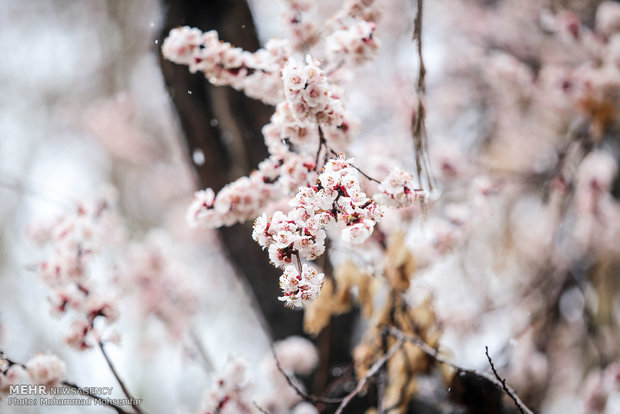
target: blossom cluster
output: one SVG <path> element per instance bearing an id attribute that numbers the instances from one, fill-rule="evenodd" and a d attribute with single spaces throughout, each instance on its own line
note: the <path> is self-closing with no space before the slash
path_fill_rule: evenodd
<path id="1" fill-rule="evenodd" d="M 265 355 L 260 366 L 260 372 L 264 380 L 263 384 L 266 388 L 262 389 L 251 381 L 247 362 L 241 357 L 230 358 L 222 370 L 216 373 L 210 387 L 205 396 L 201 414 L 222 413 L 238 414 L 249 413 L 268 412 L 272 414 L 316 414 L 317 410 L 312 405 L 305 403 L 300 403 L 300 397 L 289 384 L 283 372 L 302 390 L 303 386 L 294 376 L 295 374 L 308 375 L 315 369 L 319 361 L 318 354 L 313 344 L 305 338 L 294 336 L 274 343 L 274 350 L 277 362 L 271 353 Z"/>
<path id="2" fill-rule="evenodd" d="M 269 124 L 265 125 L 262 130 L 266 144 L 271 154 L 281 155 L 293 151 L 298 153 L 315 154 L 321 143 L 321 139 L 332 149 L 338 151 L 344 151 L 350 142 L 357 128 L 357 121 L 346 111 L 334 85 L 329 83 L 327 75 L 320 67 L 320 62 L 307 56 L 305 63 L 290 58 L 282 70 L 282 79 L 286 100 L 278 104 Z"/>
<path id="3" fill-rule="evenodd" d="M 381 193 L 374 195 L 374 199 L 382 204 L 397 207 L 405 207 L 410 205 L 417 201 L 424 201 L 427 195 L 423 190 L 415 188 L 414 179 L 413 175 L 396 167 L 388 175 L 380 184 Z"/>
<path id="4" fill-rule="evenodd" d="M 289 59 L 282 70 L 282 77 L 286 99 L 290 104 L 290 108 L 295 119 L 304 123 L 318 124 L 322 132 L 336 149 L 339 149 L 342 141 L 346 144 L 350 134 L 348 134 L 351 121 L 348 121 L 342 102 L 333 94 L 325 73 L 319 66 L 320 62 L 307 55 L 305 66 L 294 59 Z"/>
<path id="5" fill-rule="evenodd" d="M 302 50 L 307 49 L 315 43 L 318 39 L 318 27 L 316 23 L 312 18 L 315 7 L 315 2 L 310 0 L 287 0 L 285 10 L 282 17 L 284 22 L 288 29 L 290 38 L 293 46 L 296 50 Z"/>
<path id="6" fill-rule="evenodd" d="M 314 3 L 304 0 L 289 0 L 287 4 L 286 19 L 292 30 L 292 44 L 284 40 L 270 40 L 264 49 L 251 53 L 219 40 L 216 31 L 203 33 L 197 28 L 181 27 L 172 30 L 164 42 L 162 49 L 163 55 L 172 62 L 187 65 L 192 72 L 202 71 L 210 82 L 216 85 L 228 85 L 243 91 L 249 96 L 277 105 L 275 112 L 262 131 L 270 156 L 258 166 L 256 171 L 225 186 L 217 195 L 210 189 L 197 192 L 187 214 L 187 221 L 193 226 L 200 224 L 210 227 L 226 226 L 255 217 L 272 201 L 289 196 L 301 186 L 315 181 L 321 149 L 344 152 L 356 129 L 357 121 L 345 111 L 338 88 L 328 82 L 328 76 L 321 62 L 308 56 L 305 64 L 292 57 L 294 51 L 306 50 L 319 38 L 309 17 Z M 330 50 L 333 68 L 345 63 L 353 64 L 361 62 L 378 46 L 373 35 L 375 28 L 374 23 L 362 20 L 373 15 L 362 11 L 369 8 L 368 2 L 348 2 L 345 9 L 360 12 L 351 18 L 344 18 L 342 10 L 330 20 L 325 50 Z"/>
<path id="7" fill-rule="evenodd" d="M 172 242 L 163 232 L 153 231 L 148 235 L 146 240 L 142 243 L 134 242 L 128 245 L 120 267 L 121 280 L 130 292 L 134 293 L 139 307 L 144 316 L 153 316 L 163 323 L 171 337 L 176 339 L 180 338 L 185 331 L 197 307 L 198 297 L 195 286 L 186 276 L 188 272 L 175 260 L 171 259 L 173 249 Z"/>
<path id="8" fill-rule="evenodd" d="M 280 279 L 280 283 L 285 295 L 279 299 L 291 306 L 299 307 L 312 302 L 318 295 L 323 276 L 307 264 L 294 266 L 294 257 L 299 261 L 301 257 L 308 260 L 313 260 L 324 253 L 326 233 L 324 229 L 335 222 L 342 223 L 346 226 L 342 231 L 341 236 L 345 241 L 358 244 L 364 242 L 372 233 L 376 222 L 383 214 L 382 208 L 376 205 L 361 189 L 357 170 L 352 165 L 352 160 L 341 157 L 328 161 L 314 186 L 302 186 L 290 204 L 294 207 L 288 214 L 277 211 L 268 221 L 265 214 L 257 219 L 254 225 L 253 238 L 264 248 L 268 249 L 270 260 L 277 267 L 286 267 Z"/>
<path id="9" fill-rule="evenodd" d="M 290 48 L 288 42 L 283 40 L 270 40 L 264 48 L 252 53 L 233 46 L 229 43 L 220 41 L 216 31 L 209 31 L 204 33 L 198 29 L 185 26 L 173 29 L 163 43 L 162 52 L 167 59 L 175 63 L 187 65 L 192 73 L 202 71 L 210 82 L 216 85 L 228 85 L 238 90 L 243 90 L 248 96 L 262 100 L 267 103 L 274 104 L 280 101 L 282 93 L 280 78 L 280 69 L 290 54 Z"/>
<path id="10" fill-rule="evenodd" d="M 286 93 L 286 100 L 278 105 L 269 123 L 263 127 L 263 133 L 270 156 L 258 165 L 258 170 L 227 185 L 216 195 L 212 189 L 208 189 L 196 192 L 193 201 L 188 210 L 186 218 L 192 227 L 200 224 L 210 227 L 229 225 L 256 217 L 268 203 L 276 199 L 288 196 L 302 186 L 312 182 L 316 177 L 316 154 L 323 144 L 333 149 L 342 149 L 347 145 L 351 138 L 356 123 L 344 110 L 342 103 L 332 93 L 325 74 L 319 67 L 318 62 L 309 58 L 305 66 L 290 58 L 282 72 L 282 78 Z"/>
<path id="11" fill-rule="evenodd" d="M 201 225 L 212 228 L 227 226 L 256 217 L 265 207 L 268 203 L 288 193 L 293 189 L 306 182 L 315 175 L 314 171 L 314 163 L 310 157 L 302 157 L 292 152 L 282 157 L 272 156 L 260 163 L 259 170 L 255 171 L 248 177 L 242 177 L 228 184 L 217 194 L 210 188 L 196 192 L 186 214 L 186 220 L 192 227 Z"/>
<path id="12" fill-rule="evenodd" d="M 297 267 L 290 265 L 286 267 L 284 272 L 280 279 L 280 286 L 284 295 L 278 299 L 287 303 L 287 305 L 294 307 L 301 307 L 305 304 L 313 302 L 319 296 L 324 276 L 323 273 L 319 273 L 315 268 L 304 263 L 300 274 Z"/>
<path id="13" fill-rule="evenodd" d="M 226 226 L 255 217 L 267 209 L 270 203 L 296 195 L 290 202 L 293 208 L 288 212 L 277 211 L 268 219 L 265 213 L 257 219 L 254 226 L 253 237 L 269 254 L 270 261 L 284 271 L 279 280 L 284 295 L 279 298 L 291 307 L 301 307 L 313 301 L 319 295 L 324 275 L 303 260 L 312 261 L 325 252 L 326 227 L 342 224 L 341 238 L 345 241 L 359 245 L 368 239 L 383 211 L 379 204 L 402 207 L 424 198 L 415 188 L 412 175 L 399 170 L 391 173 L 381 187 L 376 203 L 361 190 L 356 168 L 346 158 L 328 159 L 333 153 L 345 151 L 357 129 L 357 121 L 345 110 L 342 98 L 346 77 L 329 78 L 343 67 L 358 65 L 371 57 L 378 47 L 373 19 L 377 17 L 370 1 L 347 1 L 343 9 L 326 22 L 326 31 L 319 36 L 311 17 L 313 3 L 305 0 L 289 0 L 285 17 L 292 33 L 291 44 L 279 41 L 277 48 L 269 42 L 265 50 L 253 54 L 219 41 L 216 33 L 185 27 L 174 29 L 164 43 L 163 55 L 174 62 L 189 65 L 191 72 L 202 70 L 211 83 L 231 86 L 270 103 L 277 103 L 274 114 L 262 130 L 269 155 L 251 174 L 227 185 L 216 194 L 211 188 L 196 192 L 186 215 L 189 225 Z M 277 80 L 279 93 L 254 95 L 248 88 L 259 76 L 268 76 L 270 82 Z M 293 51 L 309 52 L 312 46 L 322 41 L 327 64 L 307 54 L 305 61 L 300 61 Z M 257 64 L 256 55 L 270 52 L 267 67 Z"/>
<path id="14" fill-rule="evenodd" d="M 54 354 L 37 354 L 24 365 L 18 364 L 5 359 L 0 355 L 0 396 L 4 394 L 8 394 L 10 386 L 28 382 L 43 385 L 49 387 L 60 385 L 65 380 L 66 374 L 66 366 L 64 362 Z"/>
<path id="15" fill-rule="evenodd" d="M 241 359 L 231 359 L 222 371 L 217 373 L 213 381 L 213 385 L 207 394 L 204 404 L 204 408 L 200 413 L 209 414 L 236 414 L 253 413 L 254 411 L 251 401 L 251 396 L 249 393 L 249 382 L 247 378 L 247 363 Z"/>
<path id="16" fill-rule="evenodd" d="M 376 27 L 374 23 L 363 20 L 359 20 L 350 26 L 336 31 L 327 38 L 326 45 L 327 56 L 329 61 L 350 64 L 361 64 L 373 56 L 379 46 L 375 38 L 374 34 Z"/>
<path id="17" fill-rule="evenodd" d="M 39 227 L 31 233 L 33 238 L 50 246 L 53 252 L 49 258 L 37 264 L 37 271 L 40 276 L 53 290 L 51 300 L 52 312 L 59 316 L 71 314 L 77 318 L 72 322 L 66 341 L 69 345 L 81 350 L 90 348 L 101 339 L 99 333 L 95 332 L 95 320 L 104 320 L 106 325 L 113 323 L 119 316 L 114 298 L 102 296 L 98 291 L 95 283 L 89 274 L 97 252 L 102 245 L 112 240 L 117 234 L 117 223 L 111 211 L 110 201 L 105 199 L 91 204 L 83 204 L 78 207 L 77 214 L 63 217 L 51 227 Z"/>

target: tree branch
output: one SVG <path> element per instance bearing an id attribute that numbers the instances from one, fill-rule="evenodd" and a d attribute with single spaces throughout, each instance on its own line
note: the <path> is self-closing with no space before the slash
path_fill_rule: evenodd
<path id="1" fill-rule="evenodd" d="M 515 393 L 513 389 L 506 384 L 506 380 L 500 377 L 489 354 L 488 347 L 489 346 L 485 346 L 485 353 L 495 377 L 501 384 L 502 388 L 507 395 L 512 399 L 519 410 L 522 414 L 531 413 L 531 412 L 522 402 Z"/>
<path id="2" fill-rule="evenodd" d="M 135 411 L 139 414 L 144 414 L 140 407 L 136 402 L 136 400 L 131 394 L 127 387 L 123 381 L 120 377 L 111 360 L 106 352 L 102 341 L 98 341 L 98 346 L 102 353 L 106 361 L 106 362 L 115 378 L 121 387 L 122 390 L 126 397 L 130 400 L 131 404 Z"/>
<path id="3" fill-rule="evenodd" d="M 430 162 L 428 158 L 427 147 L 427 140 L 425 120 L 425 107 L 423 99 L 426 92 L 426 86 L 425 82 L 426 70 L 422 53 L 422 34 L 423 12 L 423 0 L 418 0 L 417 12 L 414 21 L 414 29 L 412 39 L 416 42 L 417 54 L 419 64 L 416 87 L 417 103 L 417 109 L 412 120 L 412 135 L 414 140 L 416 168 L 420 186 L 422 186 L 422 176 L 423 168 L 425 174 L 429 192 L 433 189 L 432 179 L 430 169 Z"/>
<path id="4" fill-rule="evenodd" d="M 348 404 L 362 389 L 371 377 L 373 377 L 386 362 L 401 348 L 404 342 L 403 338 L 396 338 L 398 339 L 397 343 L 392 346 L 389 351 L 385 354 L 373 364 L 366 374 L 358 383 L 354 390 L 349 393 L 344 399 L 334 414 L 341 414 L 344 409 Z"/>
<path id="5" fill-rule="evenodd" d="M 283 375 L 287 382 L 295 391 L 301 398 L 309 402 L 314 403 L 335 404 L 339 404 L 344 400 L 341 398 L 331 398 L 319 397 L 312 395 L 306 393 L 298 387 L 293 380 L 282 368 L 276 353 L 275 349 L 272 344 L 271 348 L 276 364 L 277 368 L 282 375 Z"/>
<path id="6" fill-rule="evenodd" d="M 500 389 L 507 393 L 513 400 L 519 409 L 524 414 L 535 414 L 521 400 L 518 396 L 515 390 L 506 384 L 505 380 L 501 380 L 497 374 L 493 375 L 480 371 L 474 369 L 470 369 L 462 367 L 440 355 L 438 351 L 420 339 L 416 337 L 407 334 L 392 326 L 385 326 L 384 329 L 399 340 L 409 342 L 415 345 L 423 351 L 427 355 L 436 361 L 453 367 L 458 372 L 463 372 L 486 379 Z"/>

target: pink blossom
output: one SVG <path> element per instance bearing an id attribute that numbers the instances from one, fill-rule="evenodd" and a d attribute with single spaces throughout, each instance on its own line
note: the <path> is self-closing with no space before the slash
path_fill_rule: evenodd
<path id="1" fill-rule="evenodd" d="M 60 384 L 65 379 L 66 373 L 66 364 L 55 355 L 47 354 L 41 354 L 36 356 L 26 363 L 26 369 L 32 382 L 36 384 L 42 384 L 48 386 L 55 386 Z"/>

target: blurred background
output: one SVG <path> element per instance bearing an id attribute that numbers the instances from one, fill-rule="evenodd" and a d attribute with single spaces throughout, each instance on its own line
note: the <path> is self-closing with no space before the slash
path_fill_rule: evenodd
<path id="1" fill-rule="evenodd" d="M 0 86 L 0 340 L 0 348 L 15 360 L 25 361 L 38 351 L 50 351 L 67 362 L 67 378 L 83 386 L 116 385 L 100 353 L 74 351 L 62 343 L 70 321 L 50 314 L 50 289 L 36 273 L 36 266 L 49 252 L 35 244 L 42 227 L 74 212 L 79 204 L 103 198 L 113 200 L 123 243 L 110 248 L 94 266 L 92 276 L 101 288 L 118 296 L 120 345 L 109 352 L 133 391 L 143 397 L 150 412 L 193 412 L 200 404 L 210 378 L 203 368 L 205 352 L 215 367 L 222 367 L 231 355 L 244 355 L 256 371 L 273 340 L 301 332 L 301 313 L 283 308 L 274 295 L 279 289 L 265 257 L 250 238 L 247 225 L 220 231 L 188 229 L 184 214 L 195 190 L 207 186 L 217 188 L 255 168 L 265 155 L 259 127 L 268 121 L 272 108 L 248 100 L 224 87 L 208 87 L 200 74 L 189 75 L 186 68 L 162 62 L 159 49 L 169 28 L 187 24 L 220 31 L 220 38 L 252 50 L 271 38 L 288 36 L 282 16 L 286 2 L 251 0 L 249 15 L 236 2 L 82 1 L 60 0 L 3 0 L 0 10 Z M 620 6 L 616 1 L 520 0 L 427 1 L 424 25 L 424 55 L 428 72 L 426 100 L 430 158 L 438 189 L 426 212 L 412 211 L 386 216 L 383 231 L 405 230 L 417 263 L 409 298 L 414 304 L 431 299 L 442 333 L 440 345 L 460 365 L 487 370 L 484 346 L 488 345 L 498 367 L 531 408 L 544 413 L 620 413 L 618 325 L 620 321 L 618 270 L 620 241 L 620 186 L 617 175 L 620 93 Z M 410 127 L 417 99 L 415 85 L 418 63 L 411 37 L 416 3 L 391 0 L 375 5 L 380 14 L 376 33 L 382 45 L 375 60 L 353 70 L 345 104 L 360 119 L 359 136 L 350 152 L 371 176 L 382 176 L 394 165 L 415 170 Z M 156 312 L 143 304 L 160 296 L 141 297 L 137 286 L 156 273 L 170 308 Z M 333 263 L 352 257 L 372 270 L 376 265 L 372 250 L 334 246 Z M 317 1 L 317 22 L 336 11 L 339 4 Z M 117 262 L 114 247 L 132 251 L 133 263 Z M 0 412 L 43 412 L 0 404 Z M 359 339 L 355 331 L 349 331 L 345 352 Z M 248 269 L 267 269 L 257 273 L 254 285 L 248 283 Z M 60 406 L 44 412 L 85 412 Z M 440 397 L 421 387 L 427 401 Z M 160 272 L 142 268 L 156 260 Z M 110 412 L 93 406 L 88 412 Z"/>

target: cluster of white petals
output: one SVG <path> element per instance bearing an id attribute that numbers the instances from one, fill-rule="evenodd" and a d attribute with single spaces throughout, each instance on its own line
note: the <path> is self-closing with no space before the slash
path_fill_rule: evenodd
<path id="1" fill-rule="evenodd" d="M 271 198 L 272 186 L 266 184 L 258 174 L 253 174 L 249 177 L 243 177 L 225 186 L 216 196 L 211 187 L 194 193 L 194 199 L 186 214 L 186 218 L 191 227 L 200 224 L 212 228 L 223 226 L 229 226 L 237 222 L 246 220 L 255 216 Z"/>
<path id="2" fill-rule="evenodd" d="M 26 370 L 33 384 L 41 384 L 47 386 L 57 386 L 65 379 L 66 373 L 66 366 L 64 362 L 55 355 L 49 354 L 41 354 L 34 357 L 26 363 Z"/>
<path id="3" fill-rule="evenodd" d="M 256 217 L 269 208 L 272 203 L 295 195 L 289 204 L 294 208 L 288 212 L 277 211 L 268 218 L 265 213 L 255 221 L 253 237 L 269 254 L 270 262 L 283 270 L 280 285 L 284 293 L 280 300 L 292 307 L 301 307 L 315 300 L 322 286 L 323 274 L 302 260 L 312 261 L 325 252 L 326 227 L 341 226 L 341 238 L 348 243 L 360 244 L 369 239 L 383 211 L 379 202 L 401 208 L 424 196 L 413 188 L 413 176 L 399 170 L 393 171 L 383 183 L 376 202 L 363 192 L 359 183 L 358 170 L 346 158 L 328 159 L 332 153 L 345 151 L 357 129 L 357 122 L 344 109 L 341 90 L 343 79 L 329 77 L 342 67 L 358 65 L 373 55 L 377 48 L 374 19 L 376 15 L 371 1 L 349 1 L 326 24 L 326 32 L 319 35 L 312 20 L 313 2 L 306 0 L 287 0 L 285 16 L 292 34 L 291 43 L 280 41 L 268 43 L 265 49 L 250 53 L 219 40 L 217 33 L 184 27 L 172 30 L 163 45 L 163 55 L 171 61 L 189 66 L 191 72 L 202 71 L 210 82 L 217 85 L 229 85 L 263 101 L 277 104 L 270 121 L 262 130 L 269 155 L 252 173 L 225 186 L 217 194 L 210 188 L 196 192 L 185 217 L 191 226 L 204 225 L 211 228 L 230 225 Z M 302 61 L 292 55 L 293 50 L 305 53 L 316 43 L 323 42 L 327 65 L 309 55 Z M 323 168 L 317 177 L 322 162 Z"/>
<path id="4" fill-rule="evenodd" d="M 281 40 L 270 40 L 264 48 L 252 53 L 233 47 L 230 43 L 219 41 L 217 31 L 202 32 L 198 29 L 185 26 L 173 29 L 163 43 L 162 52 L 167 59 L 175 63 L 187 65 L 192 73 L 202 71 L 210 82 L 216 85 L 228 85 L 238 90 L 243 90 L 248 96 L 262 100 L 267 103 L 274 104 L 280 101 L 282 96 L 282 88 L 280 80 L 280 69 L 291 52 L 287 41 Z"/>
<path id="5" fill-rule="evenodd" d="M 342 124 L 344 117 L 344 108 L 341 101 L 332 95 L 327 80 L 326 74 L 321 70 L 319 61 L 306 56 L 306 64 L 301 63 L 291 57 L 282 70 L 282 77 L 286 99 L 292 104 L 291 108 L 296 118 L 302 121 L 310 120 L 326 126 L 338 126 Z"/>
<path id="6" fill-rule="evenodd" d="M 316 268 L 303 263 L 301 274 L 296 266 L 290 265 L 286 267 L 282 276 L 280 276 L 280 286 L 283 291 L 283 296 L 278 299 L 285 302 L 287 306 L 294 307 L 302 307 L 314 301 L 320 293 L 324 276 L 323 272 L 319 274 Z"/>
<path id="7" fill-rule="evenodd" d="M 381 193 L 375 194 L 373 198 L 379 203 L 389 206 L 402 208 L 409 206 L 418 201 L 422 202 L 426 200 L 426 191 L 415 188 L 415 183 L 413 175 L 396 167 L 388 175 L 380 184 Z"/>
<path id="8" fill-rule="evenodd" d="M 258 170 L 253 172 L 249 177 L 242 177 L 228 184 L 219 191 L 217 195 L 209 188 L 195 192 L 193 200 L 186 213 L 186 221 L 193 227 L 200 225 L 212 228 L 227 226 L 256 217 L 265 207 L 268 203 L 290 193 L 316 176 L 314 169 L 314 162 L 310 156 L 304 157 L 294 153 L 288 153 L 281 156 L 273 155 L 260 163 Z"/>
<path id="9" fill-rule="evenodd" d="M 258 169 L 247 177 L 242 177 L 222 188 L 217 195 L 209 188 L 195 193 L 193 201 L 188 209 L 186 219 L 191 226 L 203 225 L 211 228 L 230 225 L 256 217 L 270 202 L 294 193 L 299 187 L 313 182 L 316 178 L 315 167 L 317 150 L 323 143 L 333 149 L 344 149 L 351 138 L 356 123 L 344 110 L 341 101 L 333 96 L 323 71 L 317 66 L 318 62 L 309 59 L 307 64 L 299 65 L 293 60 L 289 60 L 282 72 L 282 78 L 286 91 L 286 101 L 278 104 L 269 124 L 264 126 L 263 133 L 270 156 L 258 165 Z"/>
<path id="10" fill-rule="evenodd" d="M 368 22 L 364 20 L 358 20 L 350 26 L 337 30 L 326 39 L 326 48 L 328 60 L 332 62 L 342 62 L 348 64 L 360 64 L 373 57 L 379 46 L 374 34 L 376 26 L 373 22 Z"/>
<path id="11" fill-rule="evenodd" d="M 277 267 L 286 267 L 279 281 L 285 295 L 281 299 L 291 306 L 298 307 L 313 301 L 320 291 L 323 275 L 318 273 L 315 269 L 305 264 L 300 269 L 299 262 L 295 268 L 294 259 L 314 260 L 324 252 L 326 234 L 324 229 L 332 224 L 339 223 L 345 224 L 341 236 L 345 241 L 358 244 L 364 242 L 372 233 L 377 220 L 383 216 L 383 210 L 362 191 L 359 182 L 358 171 L 351 165 L 352 161 L 341 157 L 328 161 L 314 186 L 302 186 L 290 203 L 294 208 L 287 214 L 277 210 L 269 220 L 264 214 L 255 221 L 252 238 L 268 251 L 271 262 Z"/>
<path id="12" fill-rule="evenodd" d="M 346 225 L 341 235 L 345 241 L 357 244 L 362 243 L 372 234 L 376 221 L 383 216 L 383 209 L 372 200 L 362 191 L 359 180 L 359 172 L 352 166 L 353 160 L 341 157 L 328 161 L 315 186 L 301 188 L 290 204 L 305 211 L 305 220 L 310 226 L 329 224 L 332 220 Z"/>

